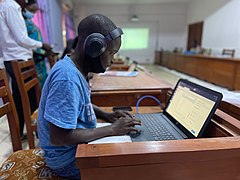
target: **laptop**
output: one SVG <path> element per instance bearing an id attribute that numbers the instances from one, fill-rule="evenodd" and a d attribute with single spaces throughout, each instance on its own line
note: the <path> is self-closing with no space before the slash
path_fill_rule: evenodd
<path id="1" fill-rule="evenodd" d="M 180 79 L 176 85 L 173 91 L 172 95 L 166 105 L 162 113 L 148 114 L 136 114 L 134 119 L 138 119 L 142 121 L 142 126 L 134 126 L 141 131 L 130 136 L 133 142 L 146 141 L 156 141 L 167 140 L 182 139 L 195 138 L 202 137 L 212 117 L 223 97 L 221 93 L 215 91 L 199 85 L 184 79 Z"/>

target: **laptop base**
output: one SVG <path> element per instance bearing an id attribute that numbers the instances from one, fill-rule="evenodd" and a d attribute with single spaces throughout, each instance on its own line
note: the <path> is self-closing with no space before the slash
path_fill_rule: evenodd
<path id="1" fill-rule="evenodd" d="M 187 136 L 178 132 L 176 129 L 178 127 L 173 127 L 173 124 L 166 119 L 165 119 L 163 114 L 161 113 L 158 113 L 154 114 L 137 114 L 136 113 L 135 118 L 140 120 L 142 121 L 142 125 L 140 126 L 134 126 L 139 130 L 139 134 L 137 135 L 131 136 L 131 138 L 133 142 L 150 141 L 159 141 L 170 140 L 183 139 L 187 138 Z"/>

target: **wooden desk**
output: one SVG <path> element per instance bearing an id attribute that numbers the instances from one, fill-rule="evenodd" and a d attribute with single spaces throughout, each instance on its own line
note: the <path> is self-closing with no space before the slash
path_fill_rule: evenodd
<path id="1" fill-rule="evenodd" d="M 220 57 L 201 55 L 188 55 L 169 53 L 163 52 L 162 54 L 162 58 L 161 65 L 190 75 L 198 78 L 221 86 L 226 87 L 232 90 L 240 90 L 240 59 L 229 57 Z"/>
<path id="2" fill-rule="evenodd" d="M 125 64 L 125 61 L 123 60 L 115 60 L 114 59 L 113 64 Z"/>
<path id="3" fill-rule="evenodd" d="M 79 145 L 77 149 L 77 165 L 81 170 L 81 180 L 94 180 L 98 179 L 111 180 L 135 179 L 144 180 L 171 179 L 216 179 L 220 180 L 233 179 L 239 179 L 240 173 L 240 146 L 240 137 L 228 137 L 226 138 L 218 138 L 206 139 L 174 141 L 156 142 L 123 143 L 115 144 L 82 145 Z"/>
<path id="4" fill-rule="evenodd" d="M 81 176 L 82 180 L 93 180 L 97 179 L 110 180 L 136 179 L 143 180 L 172 179 L 195 179 L 193 180 L 212 179 L 224 180 L 229 179 L 239 179 L 240 175 L 240 133 L 238 136 L 230 137 L 193 139 L 151 142 L 118 143 L 104 144 L 83 144 L 77 146 L 76 161 L 77 165 L 81 170 Z M 216 125 L 215 129 L 220 132 L 221 126 Z M 145 109 L 144 111 L 149 111 Z"/>
<path id="5" fill-rule="evenodd" d="M 152 95 L 158 98 L 162 103 L 166 103 L 166 95 L 167 91 L 171 89 L 172 85 L 169 84 L 163 80 L 157 79 L 150 74 L 144 72 L 140 72 L 136 77 L 125 77 L 107 76 L 103 76 L 94 74 L 93 79 L 91 81 L 92 88 L 91 89 L 91 97 L 93 103 L 99 106 L 132 106 L 136 105 L 137 100 L 144 95 Z M 156 102 L 151 99 L 144 99 L 141 103 L 141 105 L 156 105 Z"/>
<path id="6" fill-rule="evenodd" d="M 115 64 L 111 65 L 112 66 L 108 69 L 112 71 L 114 70 L 115 71 L 128 71 L 130 67 L 130 65 L 118 64 Z"/>

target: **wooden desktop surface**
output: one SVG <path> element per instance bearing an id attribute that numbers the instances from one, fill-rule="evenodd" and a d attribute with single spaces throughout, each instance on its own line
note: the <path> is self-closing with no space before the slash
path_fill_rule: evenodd
<path id="1" fill-rule="evenodd" d="M 112 71 L 114 70 L 117 71 L 128 71 L 130 67 L 130 65 L 120 64 L 112 64 L 110 68 L 108 69 Z"/>
<path id="2" fill-rule="evenodd" d="M 91 91 L 91 98 L 93 103 L 99 106 L 132 106 L 136 105 L 138 99 L 145 95 L 150 95 L 155 97 L 163 103 L 167 102 L 166 101 L 166 95 L 168 90 L 172 89 L 172 85 L 163 80 L 158 79 L 151 74 L 144 72 L 139 72 L 138 76 L 132 77 L 125 77 L 107 76 L 103 76 L 94 74 L 93 78 L 90 82 L 91 86 L 92 86 Z M 142 101 L 140 105 L 158 105 L 153 99 L 147 98 Z"/>
<path id="3" fill-rule="evenodd" d="M 81 176 L 82 180 L 92 180 L 99 179 L 110 180 L 135 179 L 144 180 L 167 179 L 224 179 L 239 179 L 240 175 L 240 134 L 238 133 L 230 135 L 233 137 L 221 137 L 180 140 L 145 142 L 123 143 L 99 144 L 86 144 L 78 145 L 77 149 L 76 158 L 77 165 L 81 170 Z M 212 128 L 208 129 L 208 131 L 219 131 L 220 136 L 225 134 L 221 134 L 224 128 L 220 129 L 225 124 L 217 120 L 219 124 L 215 124 L 212 121 Z M 159 107 L 140 107 L 140 112 L 160 112 Z M 103 109 L 109 111 L 112 109 L 108 107 Z M 217 112 L 218 116 L 221 116 L 221 113 Z M 221 118 L 230 118 L 225 116 L 224 116 Z M 235 120 L 237 124 L 240 120 Z M 214 135 L 215 132 L 209 134 Z M 133 107 L 133 114 L 135 110 Z"/>
<path id="4" fill-rule="evenodd" d="M 120 91 L 139 90 L 152 90 L 167 89 L 171 89 L 173 85 L 171 85 L 165 81 L 160 79 L 157 79 L 150 74 L 145 72 L 139 72 L 138 76 L 132 77 L 127 77 L 107 76 L 102 76 L 98 74 L 94 74 L 92 81 L 91 79 L 92 88 L 92 92 L 107 91 Z"/>

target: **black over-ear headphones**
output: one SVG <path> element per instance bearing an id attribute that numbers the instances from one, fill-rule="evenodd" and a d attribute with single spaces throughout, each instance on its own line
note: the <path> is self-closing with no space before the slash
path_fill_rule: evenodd
<path id="1" fill-rule="evenodd" d="M 105 37 L 101 34 L 99 33 L 93 33 L 87 36 L 84 42 L 84 46 L 85 54 L 93 58 L 97 57 L 104 53 L 107 47 L 107 43 L 121 36 L 123 33 L 122 29 L 119 27 L 118 27 L 112 31 Z"/>

